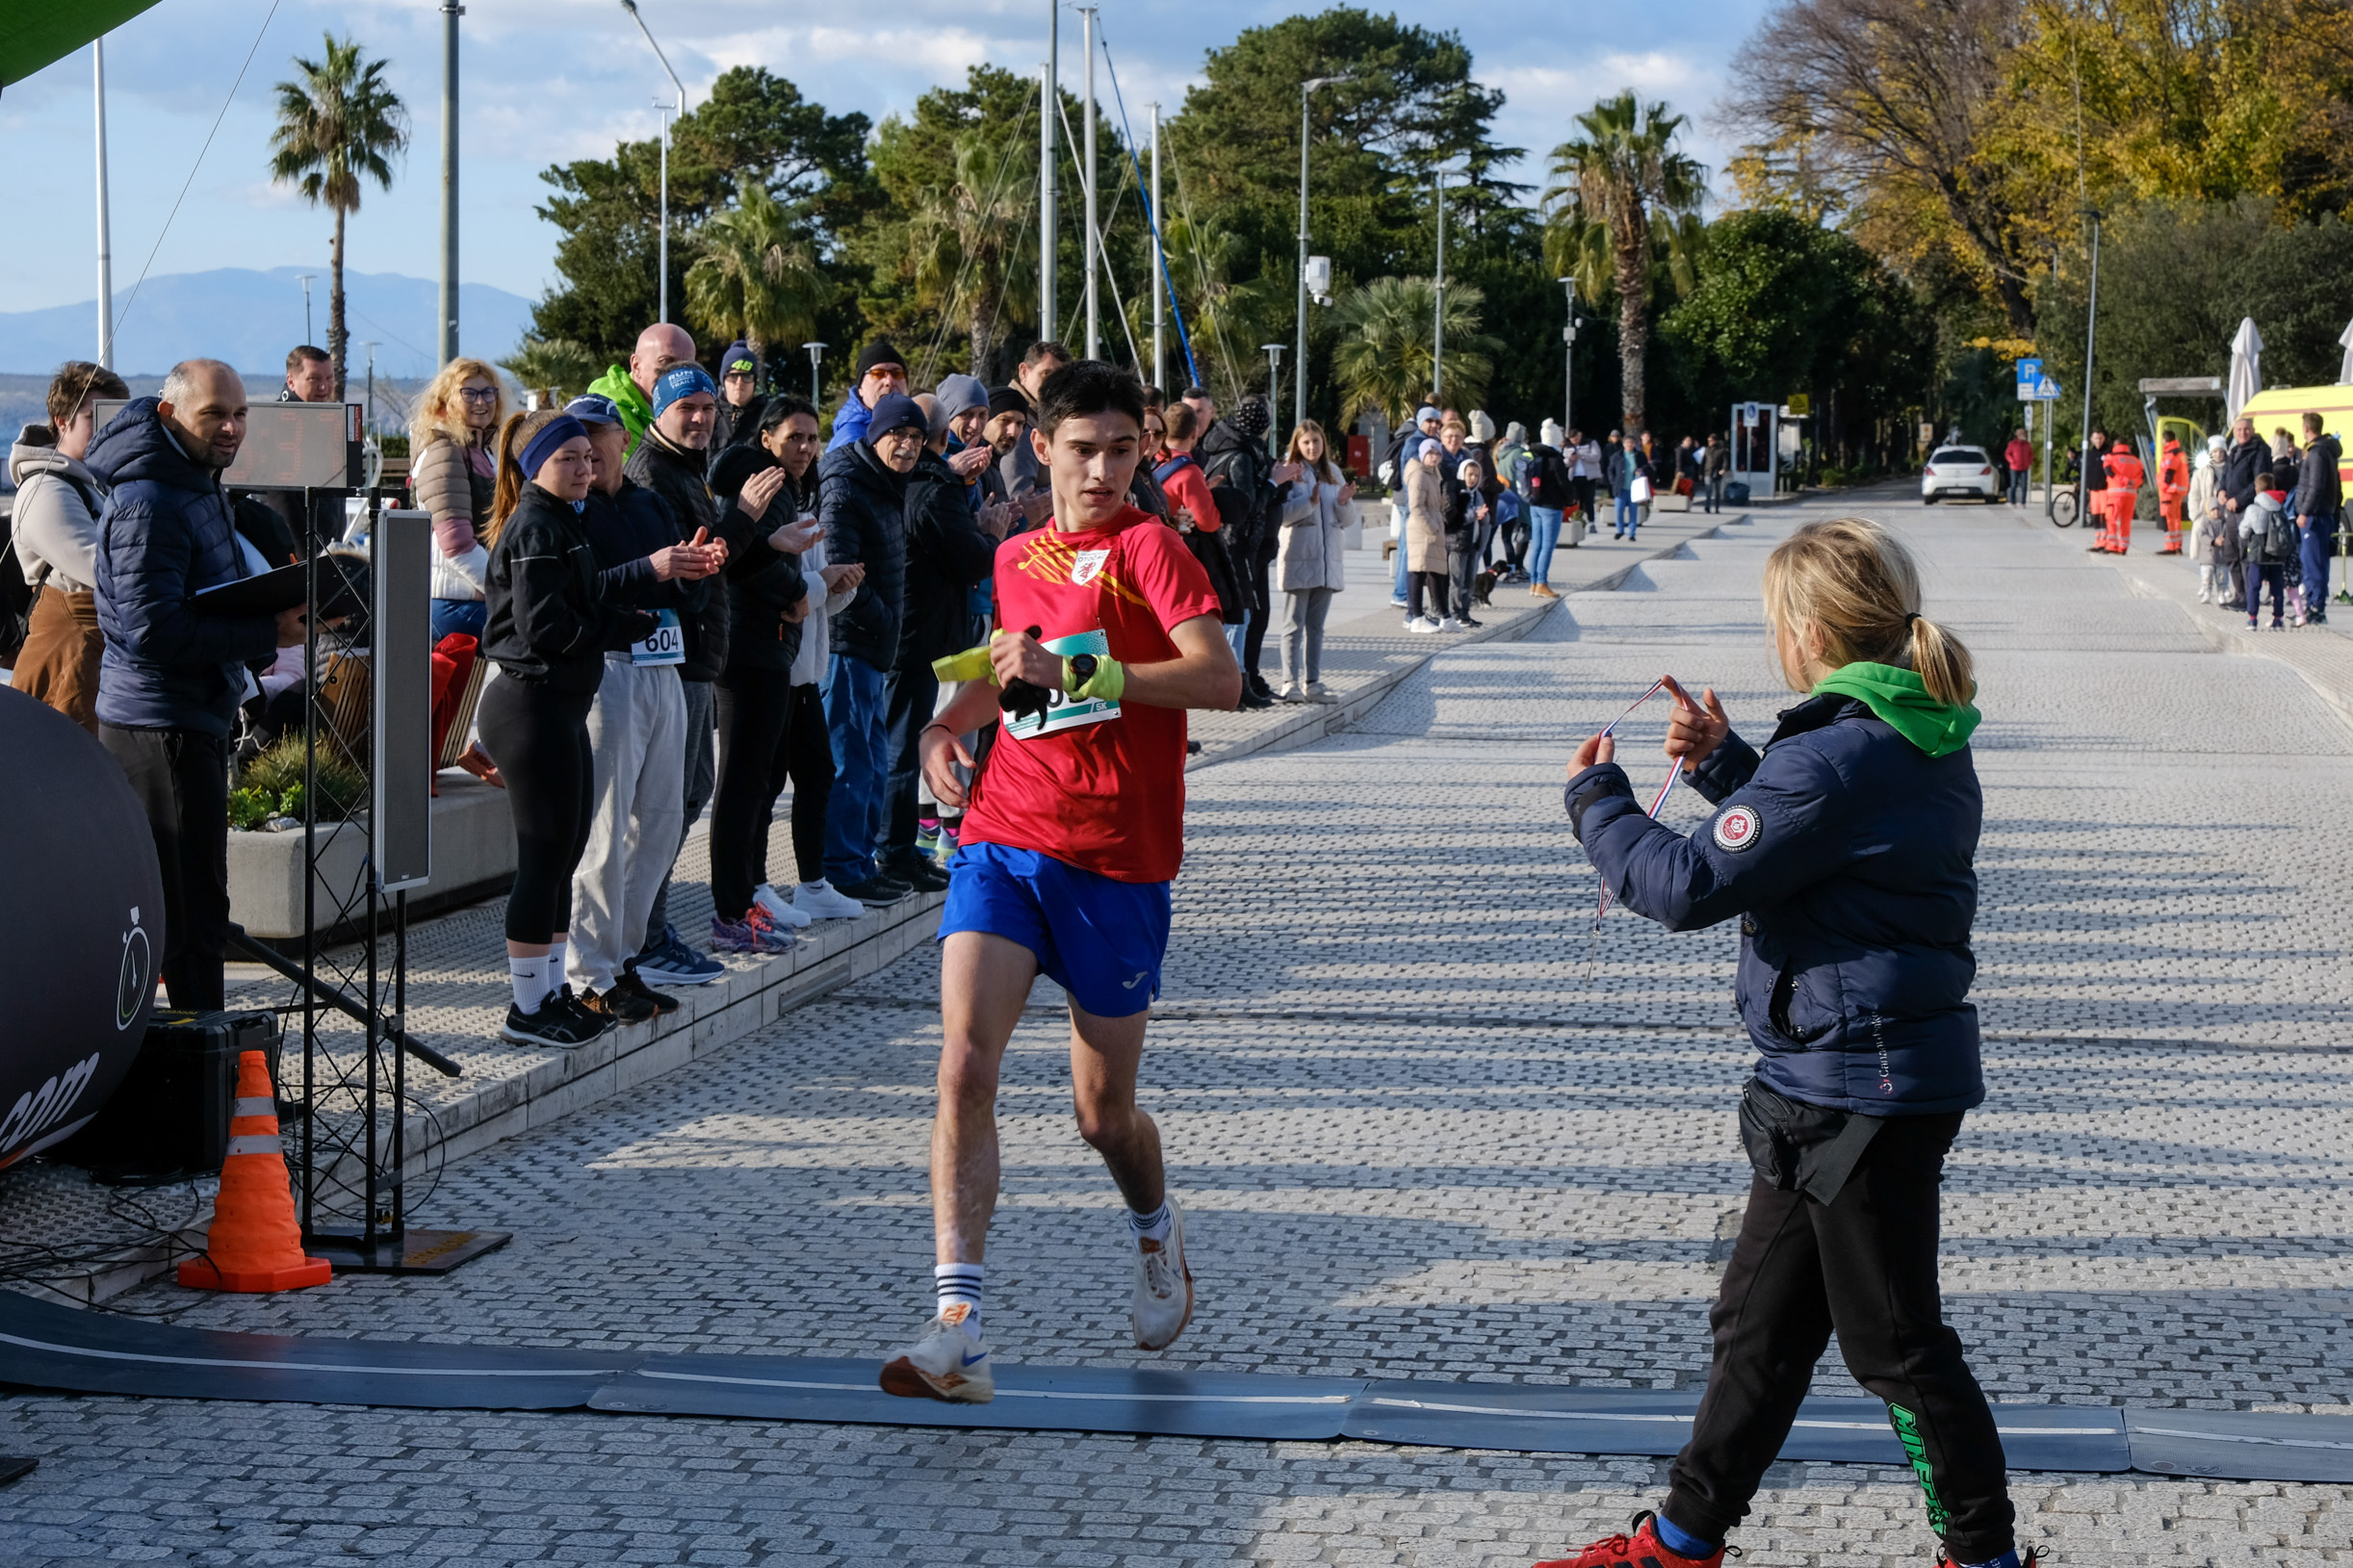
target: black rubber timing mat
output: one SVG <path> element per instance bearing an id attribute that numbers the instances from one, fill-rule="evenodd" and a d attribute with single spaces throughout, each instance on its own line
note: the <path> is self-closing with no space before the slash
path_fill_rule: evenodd
<path id="1" fill-rule="evenodd" d="M 1511 1452 L 1668 1456 L 1685 1443 L 1697 1406 L 1697 1393 L 1429 1380 L 1377 1380 L 1184 1370 L 997 1365 L 996 1401 L 979 1406 L 893 1398 L 876 1387 L 877 1360 L 587 1350 L 258 1335 L 183 1327 L 52 1303 L 0 1290 L 0 1384 L 123 1396 L 451 1409 L 593 1409 L 617 1413 L 742 1418 L 780 1422 L 1173 1435 L 1268 1441 L 1362 1441 Z M 1993 1407 L 2010 1467 L 2021 1471 L 2151 1474 L 2353 1484 L 2353 1417 L 2001 1403 Z M 1780 1457 L 1786 1460 L 1902 1466 L 1909 1461 L 1882 1405 L 1871 1399 L 1824 1398 L 1805 1401 Z"/>
<path id="2" fill-rule="evenodd" d="M 773 1420 L 900 1426 L 1180 1435 L 1260 1440 L 1330 1440 L 1337 1437 L 1362 1380 L 1152 1369 L 997 1365 L 994 1401 L 970 1404 L 894 1397 L 877 1387 L 878 1361 L 688 1354 L 648 1356 L 634 1371 L 610 1381 L 588 1401 L 593 1408 L 617 1412 L 744 1417 Z"/>
<path id="3" fill-rule="evenodd" d="M 583 1406 L 598 1388 L 643 1358 L 635 1352 L 564 1351 L 519 1347 L 258 1335 L 184 1327 L 41 1301 L 12 1292 L 0 1292 L 0 1381 L 36 1387 L 129 1396 L 372 1405 L 438 1409 L 560 1409 Z"/>
<path id="4" fill-rule="evenodd" d="M 2353 1481 L 2353 1417 L 2166 1408 L 2123 1410 L 2134 1469 L 2150 1473 L 2224 1478 L 2340 1483 Z"/>

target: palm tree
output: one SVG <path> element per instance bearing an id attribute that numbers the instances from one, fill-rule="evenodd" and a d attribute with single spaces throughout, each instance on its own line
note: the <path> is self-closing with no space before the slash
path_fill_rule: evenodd
<path id="1" fill-rule="evenodd" d="M 988 380 L 1006 312 L 1034 312 L 1037 284 L 1034 250 L 1025 248 L 1037 190 L 1035 144 L 1016 136 L 1000 142 L 976 133 L 955 139 L 951 182 L 922 188 L 909 224 L 909 244 L 918 301 L 943 316 L 935 343 L 960 325 L 970 338 L 970 373 Z M 927 383 L 936 368 L 928 352 L 918 379 Z"/>
<path id="2" fill-rule="evenodd" d="M 1623 427 L 1631 431 L 1644 425 L 1646 350 L 1652 259 L 1664 218 L 1694 215 L 1705 194 L 1705 168 L 1674 147 L 1687 120 L 1660 102 L 1643 105 L 1629 90 L 1576 117 L 1582 136 L 1553 149 L 1551 172 L 1561 183 L 1547 191 L 1545 200 L 1556 207 L 1552 225 L 1557 256 L 1574 270 L 1582 262 L 1597 273 L 1604 251 L 1618 297 Z M 1668 235 L 1684 232 L 1668 223 Z"/>
<path id="3" fill-rule="evenodd" d="M 525 392 L 552 391 L 559 400 L 582 392 L 606 368 L 609 360 L 572 339 L 525 336 L 512 355 L 496 363 L 512 373 Z"/>
<path id="4" fill-rule="evenodd" d="M 814 336 L 817 312 L 831 299 L 832 290 L 785 210 L 760 181 L 747 174 L 739 180 L 737 205 L 708 218 L 697 236 L 701 254 L 685 274 L 685 300 L 689 316 L 706 331 L 744 339 L 756 366 L 764 364 L 764 348 L 771 343 L 796 343 Z"/>
<path id="5" fill-rule="evenodd" d="M 360 209 L 363 175 L 388 192 L 393 179 L 387 156 L 404 150 L 408 140 L 406 108 L 382 79 L 385 60 L 365 61 L 358 43 L 326 34 L 322 63 L 295 57 L 298 80 L 276 83 L 277 122 L 272 137 L 272 176 L 274 183 L 295 183 L 307 202 L 328 206 L 334 215 L 327 350 L 334 368 L 336 397 L 342 397 L 346 379 L 347 330 L 344 283 L 345 235 L 348 215 Z"/>
<path id="6" fill-rule="evenodd" d="M 1342 334 L 1335 351 L 1334 365 L 1342 398 L 1343 425 L 1366 409 L 1379 409 L 1392 425 L 1402 425 L 1413 406 L 1431 397 L 1436 292 L 1432 278 L 1387 276 L 1364 285 L 1340 301 L 1334 316 Z M 1487 388 L 1499 342 L 1480 332 L 1484 295 L 1475 285 L 1454 284 L 1446 290 L 1442 400 L 1452 406 L 1475 406 Z"/>

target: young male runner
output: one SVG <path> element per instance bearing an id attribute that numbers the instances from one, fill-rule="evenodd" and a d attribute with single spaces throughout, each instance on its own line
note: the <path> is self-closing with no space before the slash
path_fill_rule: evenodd
<path id="1" fill-rule="evenodd" d="M 938 800 L 967 812 L 941 928 L 944 1043 L 931 1158 L 938 1314 L 919 1338 L 882 1367 L 880 1385 L 892 1394 L 985 1403 L 995 1393 L 982 1324 L 984 1247 L 999 1186 L 994 1108 L 1001 1057 L 1040 971 L 1069 992 L 1074 1109 L 1082 1137 L 1099 1153 L 1125 1201 L 1134 1244 L 1132 1321 L 1140 1348 L 1165 1349 L 1187 1324 L 1193 1302 L 1178 1203 L 1166 1190 L 1157 1127 L 1134 1103 L 1138 1064 L 1170 928 L 1170 884 L 1180 862 L 1187 708 L 1233 708 L 1242 686 L 1209 579 L 1174 530 L 1126 501 L 1140 452 L 1144 397 L 1133 375 L 1092 360 L 1064 367 L 1044 381 L 1033 443 L 1055 501 L 1049 527 L 1008 539 L 996 554 L 996 636 L 988 652 L 995 681 L 974 681 L 922 733 L 921 766 Z M 970 792 L 956 769 L 975 764 L 957 737 L 997 717 L 999 692 L 1021 680 L 1052 695 L 1052 707 L 1005 721 Z"/>

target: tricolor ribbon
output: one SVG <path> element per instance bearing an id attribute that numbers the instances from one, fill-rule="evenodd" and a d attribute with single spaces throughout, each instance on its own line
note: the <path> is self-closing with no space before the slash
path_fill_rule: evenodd
<path id="1" fill-rule="evenodd" d="M 1610 736 L 1616 727 L 1654 697 L 1673 683 L 1671 676 L 1664 676 L 1592 737 L 1596 740 Z M 1683 768 L 1679 759 L 1671 759 L 1668 774 L 1646 810 L 1645 816 L 1655 820 Z M 1596 934 L 1610 905 L 1610 890 L 1605 881 L 1602 887 L 1596 912 L 1594 930 Z"/>

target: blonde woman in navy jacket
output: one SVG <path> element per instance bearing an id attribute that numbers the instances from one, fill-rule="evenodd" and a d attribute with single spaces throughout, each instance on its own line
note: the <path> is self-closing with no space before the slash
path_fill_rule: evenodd
<path id="1" fill-rule="evenodd" d="M 1917 572 L 1902 546 L 1873 523 L 1850 519 L 1806 525 L 1774 550 L 1764 572 L 1765 608 L 1787 681 L 1807 699 L 1788 710 L 1761 754 L 1733 734 L 1712 689 L 1696 704 L 1678 688 L 1666 750 L 1716 811 L 1688 836 L 1648 818 L 1602 735 L 1578 749 L 1565 799 L 1578 837 L 1616 900 L 1675 931 L 1741 921 L 1737 1002 L 1760 1059 L 1740 1108 L 1742 1135 L 1754 1170 L 1745 1215 L 1711 1317 L 1715 1358 L 1691 1440 L 1674 1462 L 1663 1509 L 1564 1563 L 1715 1564 L 1787 1435 L 1833 1329 L 1850 1372 L 1880 1400 L 1925 1490 L 1928 1519 L 1952 1563 L 2018 1568 L 2002 1446 L 1989 1407 L 1942 1315 L 1936 1269 L 1942 1164 L 1967 1111 L 1983 1099 L 1971 945 L 1981 799 L 1967 741 L 1978 721 L 1969 653 L 1922 613 Z"/>

